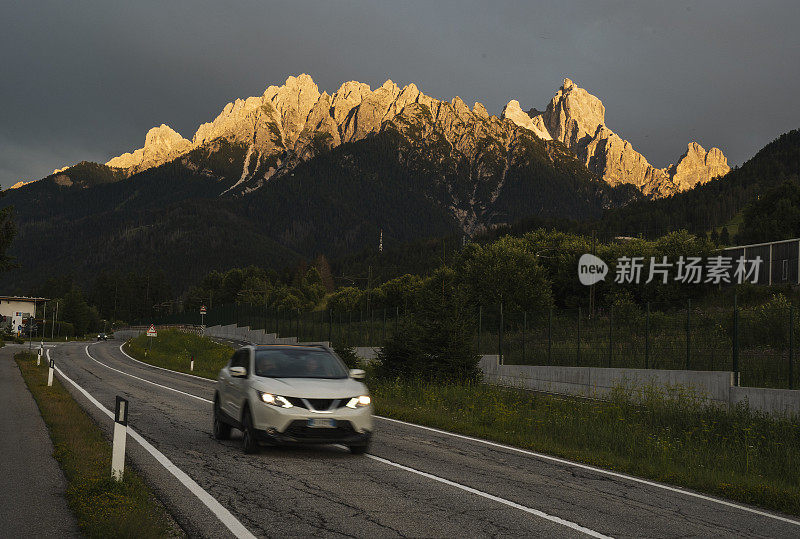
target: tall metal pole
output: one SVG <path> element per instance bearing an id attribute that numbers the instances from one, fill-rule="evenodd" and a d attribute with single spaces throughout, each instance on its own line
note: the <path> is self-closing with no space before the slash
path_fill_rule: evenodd
<path id="1" fill-rule="evenodd" d="M 548 357 L 548 365 L 552 365 L 552 318 L 553 310 L 551 305 L 548 311 L 548 347 L 547 351 Z"/>
<path id="2" fill-rule="evenodd" d="M 54 338 L 54 334 L 56 317 L 58 309 L 58 301 L 56 304 L 56 308 L 53 313 L 53 324 L 51 328 L 51 340 L 55 339 Z"/>
<path id="3" fill-rule="evenodd" d="M 646 308 L 645 331 L 645 369 L 649 369 L 649 331 L 650 309 L 650 305 L 647 301 Z"/>
<path id="4" fill-rule="evenodd" d="M 33 313 L 32 313 L 28 323 L 29 339 L 29 351 L 32 347 L 32 329 L 33 323 L 35 319 L 36 309 L 36 302 L 34 299 L 34 308 Z"/>
<path id="5" fill-rule="evenodd" d="M 740 386 L 739 360 L 738 325 L 738 299 L 736 293 L 734 296 L 733 330 L 732 349 L 733 358 L 734 386 Z"/>
<path id="6" fill-rule="evenodd" d="M 690 370 L 691 347 L 691 298 L 687 302 L 687 308 L 686 331 L 686 362 L 685 369 Z"/>
<path id="7" fill-rule="evenodd" d="M 482 355 L 481 352 L 481 344 L 482 322 L 482 306 L 479 305 L 478 322 L 478 326 L 477 347 L 478 355 Z"/>
<path id="8" fill-rule="evenodd" d="M 523 313 L 523 318 L 522 341 L 522 352 L 523 364 L 526 364 L 526 348 L 525 343 L 527 324 L 527 313 L 525 310 Z"/>
<path id="9" fill-rule="evenodd" d="M 498 350 L 499 364 L 502 365 L 504 364 L 503 359 L 502 347 L 503 335 L 503 327 L 504 323 L 503 318 L 503 304 L 501 301 L 499 312 L 498 337 Z"/>
<path id="10" fill-rule="evenodd" d="M 608 365 L 609 369 L 612 365 L 613 357 L 613 305 L 609 310 L 609 342 Z"/>
<path id="11" fill-rule="evenodd" d="M 577 316 L 577 350 L 576 365 L 579 366 L 581 365 L 581 311 L 582 311 L 581 307 L 578 307 Z"/>
<path id="12" fill-rule="evenodd" d="M 794 337 L 794 305 L 790 303 L 789 314 L 789 389 L 793 389 L 793 359 Z"/>

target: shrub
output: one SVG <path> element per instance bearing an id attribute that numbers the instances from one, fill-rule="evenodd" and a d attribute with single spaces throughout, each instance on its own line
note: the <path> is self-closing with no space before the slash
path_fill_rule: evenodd
<path id="1" fill-rule="evenodd" d="M 334 352 L 341 358 L 348 368 L 353 369 L 357 369 L 362 368 L 362 359 L 355 354 L 355 347 L 348 347 L 341 345 L 333 345 Z"/>
<path id="2" fill-rule="evenodd" d="M 444 269 L 436 272 L 434 276 L 426 280 L 420 292 L 417 314 L 404 316 L 397 329 L 378 354 L 378 376 L 409 379 L 413 378 L 461 381 L 479 378 L 478 357 L 472 345 L 472 332 L 471 321 L 474 315 L 467 307 L 466 294 L 454 287 L 452 271 Z"/>

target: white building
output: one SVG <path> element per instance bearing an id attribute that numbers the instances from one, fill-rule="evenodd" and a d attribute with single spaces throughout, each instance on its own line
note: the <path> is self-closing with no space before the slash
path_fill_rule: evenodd
<path id="1" fill-rule="evenodd" d="M 46 298 L 25 297 L 15 296 L 0 296 L 0 316 L 4 317 L 0 327 L 4 328 L 9 324 L 11 332 L 16 334 L 20 332 L 23 324 L 23 320 L 31 316 L 35 316 L 36 310 L 36 306 L 46 301 Z"/>

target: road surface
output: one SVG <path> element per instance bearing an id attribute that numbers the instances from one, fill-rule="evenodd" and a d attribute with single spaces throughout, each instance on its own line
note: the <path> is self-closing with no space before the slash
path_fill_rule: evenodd
<path id="1" fill-rule="evenodd" d="M 258 455 L 245 455 L 239 448 L 237 430 L 232 441 L 218 442 L 211 435 L 211 403 L 214 382 L 147 366 L 123 355 L 119 340 L 92 344 L 70 342 L 51 349 L 63 383 L 109 434 L 113 423 L 87 395 L 112 411 L 117 394 L 130 401 L 129 427 L 155 448 L 150 453 L 134 440 L 128 439 L 128 455 L 190 536 L 218 537 L 227 535 L 361 537 L 579 537 L 583 536 L 646 537 L 728 536 L 800 537 L 800 520 L 594 469 L 582 465 L 386 419 L 376 419 L 376 432 L 369 456 L 354 456 L 342 447 L 266 448 Z M 70 378 L 82 391 L 63 378 Z"/>

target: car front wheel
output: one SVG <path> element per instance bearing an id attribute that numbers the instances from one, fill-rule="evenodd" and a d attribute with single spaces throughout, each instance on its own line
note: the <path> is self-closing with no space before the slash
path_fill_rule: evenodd
<path id="1" fill-rule="evenodd" d="M 246 410 L 242 422 L 242 448 L 245 453 L 248 454 L 256 453 L 259 448 L 252 423 L 252 418 L 249 410 Z"/>
<path id="2" fill-rule="evenodd" d="M 231 426 L 223 421 L 218 399 L 215 398 L 213 414 L 213 431 L 214 437 L 218 440 L 229 440 L 231 433 Z"/>

